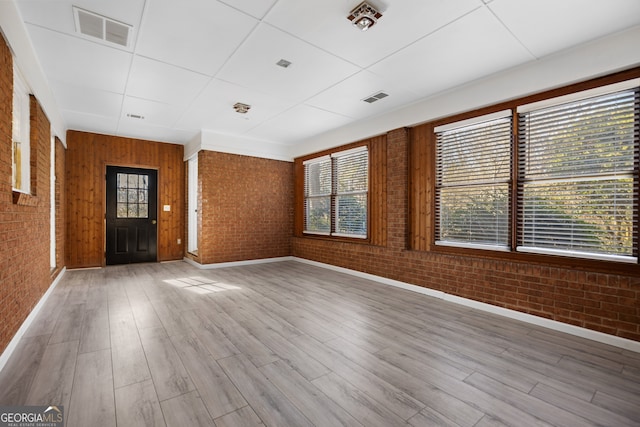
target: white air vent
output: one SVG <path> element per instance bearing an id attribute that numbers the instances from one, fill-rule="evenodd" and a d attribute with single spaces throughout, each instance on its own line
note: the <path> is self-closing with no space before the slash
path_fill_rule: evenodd
<path id="1" fill-rule="evenodd" d="M 76 25 L 76 31 L 86 36 L 96 38 L 106 42 L 113 43 L 126 47 L 129 45 L 129 40 L 132 28 L 132 26 L 119 22 L 101 15 L 78 8 L 74 6 L 74 17 Z"/>
<path id="2" fill-rule="evenodd" d="M 388 96 L 390 96 L 388 94 L 381 91 L 379 92 L 374 94 L 363 99 L 364 102 L 371 103 L 375 102 Z"/>

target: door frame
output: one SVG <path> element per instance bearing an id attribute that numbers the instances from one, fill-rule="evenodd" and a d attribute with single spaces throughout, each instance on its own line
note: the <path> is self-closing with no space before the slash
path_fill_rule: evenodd
<path id="1" fill-rule="evenodd" d="M 159 262 L 159 255 L 158 253 L 160 237 L 160 192 L 160 168 L 156 166 L 140 164 L 124 163 L 119 163 L 107 161 L 103 161 L 102 174 L 103 178 L 102 183 L 102 192 L 103 196 L 101 201 L 102 207 L 102 220 L 103 224 L 102 237 L 102 246 L 103 252 L 102 263 L 102 267 L 106 267 L 107 235 L 107 167 L 120 167 L 155 170 L 157 175 L 156 196 L 157 239 L 156 247 L 156 263 Z"/>

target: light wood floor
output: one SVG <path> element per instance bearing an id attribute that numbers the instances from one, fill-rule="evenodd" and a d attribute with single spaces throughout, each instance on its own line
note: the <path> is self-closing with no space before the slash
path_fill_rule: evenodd
<path id="1" fill-rule="evenodd" d="M 279 426 L 506 426 L 640 426 L 640 354 L 505 319 L 392 287 L 292 261 L 206 271 L 199 270 L 183 262 L 108 267 L 104 269 L 68 271 L 0 375 L 0 405 L 64 405 L 67 426 Z"/>

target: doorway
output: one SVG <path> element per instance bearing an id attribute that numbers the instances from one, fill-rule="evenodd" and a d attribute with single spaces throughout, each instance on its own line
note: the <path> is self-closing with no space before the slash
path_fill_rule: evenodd
<path id="1" fill-rule="evenodd" d="M 106 264 L 110 265 L 157 261 L 157 170 L 114 166 L 107 166 L 106 185 Z"/>

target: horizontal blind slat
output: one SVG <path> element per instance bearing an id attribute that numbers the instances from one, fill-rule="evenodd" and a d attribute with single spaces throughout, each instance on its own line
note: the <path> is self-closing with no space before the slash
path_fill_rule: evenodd
<path id="1" fill-rule="evenodd" d="M 638 216 L 637 188 L 639 93 L 637 88 L 616 93 L 603 95 L 519 114 L 519 180 L 518 203 L 520 207 L 519 246 L 577 254 L 631 257 L 637 254 L 637 225 L 633 225 Z"/>

